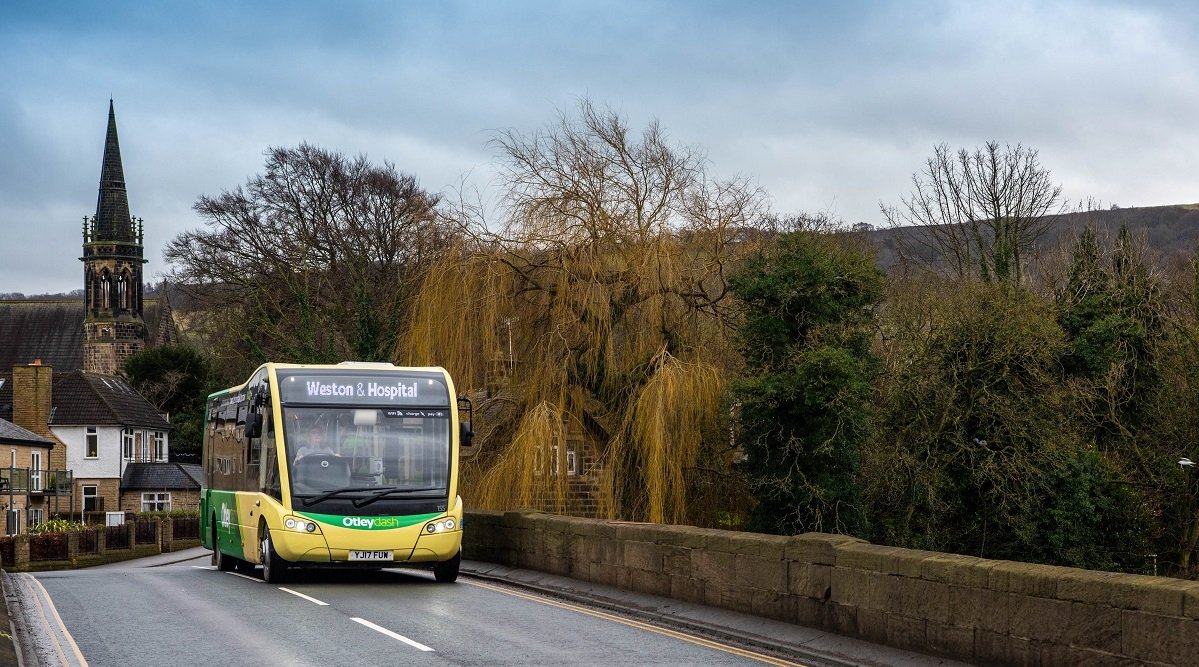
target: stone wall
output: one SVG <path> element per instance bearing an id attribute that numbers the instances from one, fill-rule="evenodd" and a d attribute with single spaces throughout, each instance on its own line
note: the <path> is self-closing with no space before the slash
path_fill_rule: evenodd
<path id="1" fill-rule="evenodd" d="M 606 521 L 532 513 L 467 512 L 464 524 L 464 558 L 573 577 L 581 580 L 723 608 L 817 628 L 878 643 L 948 657 L 980 665 L 1194 665 L 1199 657 L 1199 582 L 1002 561 L 873 545 L 847 536 L 814 533 L 785 537 L 685 527 Z"/>

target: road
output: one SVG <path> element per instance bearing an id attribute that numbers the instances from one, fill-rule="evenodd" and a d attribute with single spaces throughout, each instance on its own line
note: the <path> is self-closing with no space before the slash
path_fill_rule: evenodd
<path id="1" fill-rule="evenodd" d="M 208 564 L 208 551 L 199 550 L 82 570 L 8 575 L 5 584 L 27 667 L 76 666 L 206 666 L 543 665 L 801 665 L 808 667 L 859 665 L 950 666 L 959 663 L 881 647 L 816 631 L 662 599 L 640 598 L 572 586 L 573 593 L 560 586 L 549 595 L 531 589 L 555 587 L 551 577 L 525 571 L 510 571 L 506 579 L 487 567 L 452 584 L 437 584 L 430 573 L 412 570 L 306 572 L 283 586 L 264 583 L 258 573 L 218 572 Z M 521 572 L 534 580 L 519 581 Z"/>
<path id="2" fill-rule="evenodd" d="M 24 585 L 43 587 L 71 638 L 60 643 L 68 664 L 159 667 L 163 665 L 245 666 L 418 665 L 733 665 L 800 664 L 563 601 L 533 595 L 514 588 L 463 578 L 451 585 L 437 584 L 428 573 L 392 569 L 376 572 L 311 572 L 284 586 L 267 585 L 258 577 L 216 571 L 201 558 L 155 568 L 110 568 L 42 573 L 24 578 Z"/>

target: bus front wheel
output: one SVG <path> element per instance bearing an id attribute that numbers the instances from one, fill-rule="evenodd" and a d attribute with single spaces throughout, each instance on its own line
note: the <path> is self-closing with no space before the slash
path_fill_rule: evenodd
<path id="1" fill-rule="evenodd" d="M 451 583 L 455 581 L 459 573 L 461 560 L 461 550 L 456 555 L 449 560 L 436 563 L 433 568 L 436 581 L 443 583 Z"/>
<path id="2" fill-rule="evenodd" d="M 230 571 L 234 569 L 236 560 L 234 558 L 223 553 L 220 549 L 217 534 L 217 530 L 214 515 L 212 523 L 212 529 L 211 533 L 213 550 L 212 563 L 219 571 Z"/>
<path id="3" fill-rule="evenodd" d="M 274 550 L 270 535 L 270 529 L 263 523 L 260 528 L 260 558 L 263 571 L 263 580 L 269 583 L 280 583 L 286 578 L 286 563 Z"/>

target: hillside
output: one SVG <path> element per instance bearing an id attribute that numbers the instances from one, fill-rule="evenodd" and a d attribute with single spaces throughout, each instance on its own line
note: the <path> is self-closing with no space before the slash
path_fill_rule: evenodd
<path id="1" fill-rule="evenodd" d="M 1146 241 L 1151 254 L 1150 261 L 1160 268 L 1176 267 L 1188 260 L 1199 242 L 1199 204 L 1120 208 L 1059 215 L 1047 234 L 1042 238 L 1036 253 L 1039 257 L 1049 257 L 1068 245 L 1080 229 L 1088 225 L 1095 229 L 1100 239 L 1106 241 L 1115 238 L 1120 226 L 1126 226 L 1133 235 Z M 903 235 L 914 241 L 923 228 L 915 228 L 879 229 L 868 231 L 866 237 L 879 248 L 879 265 L 886 270 L 894 269 L 899 261 L 899 243 Z M 920 244 L 906 243 L 910 247 Z M 927 261 L 932 257 L 921 258 Z"/>

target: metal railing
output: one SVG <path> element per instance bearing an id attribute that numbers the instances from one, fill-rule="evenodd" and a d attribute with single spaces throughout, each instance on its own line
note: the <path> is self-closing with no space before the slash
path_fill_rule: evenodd
<path id="1" fill-rule="evenodd" d="M 73 470 L 32 470 L 28 468 L 0 468 L 0 495 L 14 495 L 19 494 L 26 495 L 34 493 L 44 495 L 70 495 L 73 489 L 74 481 Z"/>

